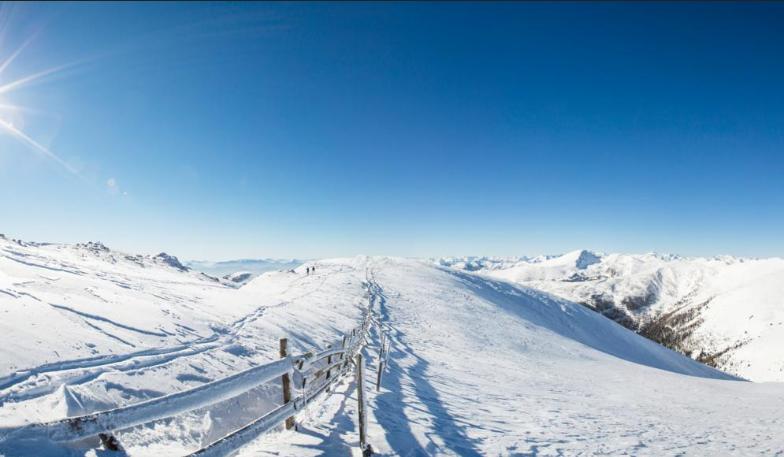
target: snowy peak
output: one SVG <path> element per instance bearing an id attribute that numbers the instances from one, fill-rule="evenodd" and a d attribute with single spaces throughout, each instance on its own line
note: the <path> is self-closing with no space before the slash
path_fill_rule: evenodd
<path id="1" fill-rule="evenodd" d="M 577 250 L 565 254 L 561 256 L 549 259 L 542 262 L 543 266 L 560 266 L 573 267 L 579 270 L 583 270 L 601 261 L 601 256 L 591 251 L 585 250 Z"/>
<path id="2" fill-rule="evenodd" d="M 181 271 L 185 272 L 191 269 L 182 264 L 176 256 L 169 255 L 164 252 L 162 252 L 152 258 L 159 263 L 169 266 Z"/>
<path id="3" fill-rule="evenodd" d="M 111 250 L 107 246 L 100 242 L 90 241 L 86 243 L 77 243 L 75 247 L 80 248 L 96 253 L 107 253 Z"/>

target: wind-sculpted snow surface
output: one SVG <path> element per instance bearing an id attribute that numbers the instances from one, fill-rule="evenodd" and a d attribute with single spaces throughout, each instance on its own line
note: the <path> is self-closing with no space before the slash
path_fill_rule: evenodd
<path id="1" fill-rule="evenodd" d="M 2 245 L 0 311 L 14 319 L 1 322 L 10 333 L 0 333 L 4 369 L 0 374 L 0 429 L 106 410 L 184 391 L 277 359 L 278 337 L 287 336 L 292 354 L 326 347 L 336 336 L 359 325 L 370 292 L 374 319 L 384 330 L 390 341 L 389 365 L 379 391 L 368 389 L 368 442 L 382 455 L 773 455 L 783 449 L 784 385 L 742 382 L 658 345 L 581 306 L 532 289 L 414 260 L 357 257 L 309 263 L 292 272 L 269 272 L 238 289 L 224 286 L 209 278 L 140 257 L 80 246 L 22 244 L 8 241 Z M 240 395 L 172 418 L 115 432 L 129 455 L 186 455 L 276 409 L 282 402 L 279 382 L 273 382 Z M 240 455 L 343 456 L 357 450 L 356 397 L 353 381 L 337 385 L 334 393 L 298 412 L 299 431 L 273 431 L 242 449 Z M 0 456 L 97 455 L 82 443 L 66 447 L 43 440 L 27 442 L 28 448 L 0 435 Z M 375 386 L 379 327 L 372 328 L 366 353 L 368 386 Z M 27 345 L 34 351 L 18 355 L 14 351 Z M 308 265 L 317 267 L 311 276 L 303 272 Z"/>

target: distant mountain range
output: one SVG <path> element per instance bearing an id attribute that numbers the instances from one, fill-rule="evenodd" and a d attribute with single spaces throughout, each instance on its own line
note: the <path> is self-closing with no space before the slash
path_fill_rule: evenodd
<path id="1" fill-rule="evenodd" d="M 191 269 L 203 272 L 209 275 L 223 277 L 237 273 L 250 273 L 252 277 L 268 271 L 286 270 L 293 269 L 304 263 L 304 260 L 294 259 L 282 259 L 264 258 L 262 259 L 244 259 L 221 261 L 204 261 L 194 260 L 185 262 L 185 265 Z"/>

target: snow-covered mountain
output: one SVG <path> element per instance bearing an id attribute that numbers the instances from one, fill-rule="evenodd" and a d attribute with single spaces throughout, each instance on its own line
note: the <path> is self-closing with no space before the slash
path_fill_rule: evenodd
<path id="1" fill-rule="evenodd" d="M 784 258 L 752 259 L 731 257 L 689 258 L 672 255 L 645 254 L 641 255 L 613 254 L 605 255 L 583 250 L 558 256 L 499 260 L 491 258 L 438 259 L 437 263 L 511 281 L 545 291 L 578 303 L 585 304 L 631 329 L 694 358 L 745 378 L 757 381 L 784 381 Z M 481 265 L 481 268 L 466 268 L 466 265 Z"/>
<path id="2" fill-rule="evenodd" d="M 575 303 L 525 286 L 410 259 L 357 257 L 313 262 L 289 271 L 266 272 L 238 289 L 199 273 L 178 267 L 169 256 L 146 257 L 123 254 L 95 244 L 77 245 L 42 244 L 0 239 L 0 456 L 94 456 L 96 452 L 37 441 L 25 449 L 2 436 L 4 427 L 104 410 L 191 388 L 278 358 L 278 338 L 288 336 L 291 352 L 299 353 L 335 342 L 335 336 L 357 325 L 371 295 L 371 312 L 390 338 L 389 366 L 378 391 L 368 388 L 368 441 L 380 455 L 717 455 L 767 454 L 784 446 L 784 385 L 746 383 L 671 351 Z M 281 398 L 279 382 L 232 399 L 180 416 L 115 432 L 129 455 L 184 455 L 276 408 Z M 355 384 L 348 379 L 330 395 L 298 413 L 299 430 L 275 432 L 248 445 L 240 455 L 326 456 L 350 454 L 357 441 Z M 376 379 L 378 331 L 376 327 L 368 337 L 366 382 L 372 386 Z M 304 268 L 315 265 L 315 274 L 305 275 Z"/>

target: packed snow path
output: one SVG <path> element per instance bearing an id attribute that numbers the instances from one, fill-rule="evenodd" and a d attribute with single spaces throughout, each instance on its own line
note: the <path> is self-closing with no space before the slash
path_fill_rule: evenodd
<path id="1" fill-rule="evenodd" d="M 238 290 L 217 286 L 202 279 L 149 266 L 143 268 L 44 246 L 13 250 L 29 264 L 0 260 L 0 278 L 11 295 L 0 297 L 6 315 L 24 320 L 3 322 L 15 333 L 2 335 L 4 363 L 15 367 L 2 372 L 0 426 L 55 419 L 127 404 L 190 388 L 277 358 L 277 338 L 287 335 L 294 353 L 323 346 L 338 334 L 357 325 L 366 302 L 366 283 L 371 283 L 373 311 L 391 340 L 389 364 L 379 393 L 369 387 L 369 442 L 380 455 L 782 455 L 784 385 L 740 382 L 663 348 L 582 307 L 530 289 L 405 259 L 359 258 L 317 262 L 316 274 L 279 272 L 266 274 Z M 280 403 L 280 385 L 274 384 L 202 411 L 117 432 L 129 455 L 185 455 L 268 412 Z M 346 455 L 357 452 L 356 393 L 352 381 L 338 385 L 335 394 L 299 413 L 299 431 L 273 432 L 244 447 L 240 455 Z M 367 385 L 375 387 L 377 333 L 374 329 L 367 354 Z M 36 447 L 35 455 L 68 455 L 63 448 Z M 51 355 L 67 349 L 73 361 L 53 363 Z M 22 355 L 7 349 L 28 346 L 36 349 Z M 135 345 L 131 351 L 113 335 Z M 54 328 L 53 337 L 35 328 Z M 66 451 L 73 455 L 86 455 L 79 448 Z M 1 449 L 8 457 L 25 455 Z M 41 265 L 48 267 L 43 279 L 40 274 Z M 123 287 L 113 280 L 122 276 Z"/>

